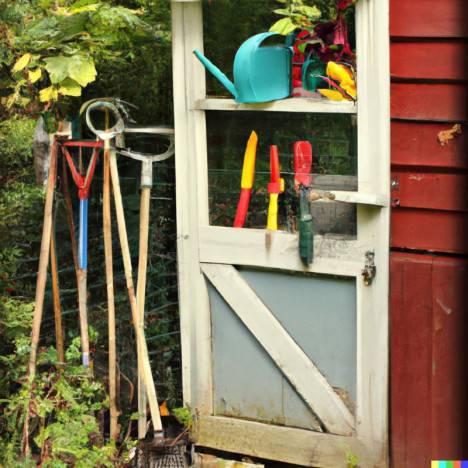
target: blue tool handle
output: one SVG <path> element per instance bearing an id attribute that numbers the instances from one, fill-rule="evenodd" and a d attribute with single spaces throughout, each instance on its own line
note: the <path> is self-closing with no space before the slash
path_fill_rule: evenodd
<path id="1" fill-rule="evenodd" d="M 80 269 L 87 269 L 87 252 L 88 230 L 88 199 L 80 199 L 80 216 L 79 235 L 78 258 L 78 265 Z"/>

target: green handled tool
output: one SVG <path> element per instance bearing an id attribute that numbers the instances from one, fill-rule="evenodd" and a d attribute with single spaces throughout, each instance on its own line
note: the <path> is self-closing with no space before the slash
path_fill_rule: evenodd
<path id="1" fill-rule="evenodd" d="M 313 242 L 314 238 L 313 225 L 309 199 L 309 195 L 312 179 L 311 173 L 312 161 L 312 147 L 309 141 L 296 141 L 293 146 L 294 160 L 294 174 L 295 188 L 299 195 L 300 206 L 299 227 L 299 252 L 302 263 L 306 266 L 311 265 L 313 258 Z"/>

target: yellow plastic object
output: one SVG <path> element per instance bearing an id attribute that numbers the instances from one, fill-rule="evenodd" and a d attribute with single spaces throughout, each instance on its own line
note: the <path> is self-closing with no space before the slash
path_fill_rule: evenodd
<path id="1" fill-rule="evenodd" d="M 256 150 L 258 141 L 258 137 L 255 131 L 252 131 L 246 146 L 243 165 L 241 183 L 241 189 L 251 189 L 253 185 L 254 175 L 255 170 Z"/>
<path id="2" fill-rule="evenodd" d="M 278 193 L 270 193 L 269 205 L 268 209 L 267 222 L 267 229 L 274 230 L 278 229 L 277 223 L 278 205 Z M 285 188 L 285 183 L 283 178 L 280 178 L 279 182 L 280 184 L 280 193 L 283 193 Z"/>
<path id="3" fill-rule="evenodd" d="M 277 230 L 278 228 L 277 224 L 278 204 L 278 194 L 276 193 L 271 193 L 270 195 L 268 211 L 267 222 L 267 229 L 272 230 Z"/>
<path id="4" fill-rule="evenodd" d="M 329 99 L 335 101 L 340 101 L 347 100 L 340 92 L 336 90 L 326 89 L 317 89 L 318 92 Z"/>
<path id="5" fill-rule="evenodd" d="M 354 78 L 353 73 L 351 69 L 345 65 L 330 61 L 327 65 L 326 72 L 328 77 L 338 82 L 343 89 L 353 98 L 356 99 L 356 84 Z"/>

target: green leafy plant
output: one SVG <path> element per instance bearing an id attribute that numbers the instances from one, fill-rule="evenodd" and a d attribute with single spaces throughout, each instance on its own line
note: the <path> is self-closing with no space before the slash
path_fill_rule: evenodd
<path id="1" fill-rule="evenodd" d="M 190 409 L 186 407 L 176 407 L 171 410 L 171 411 L 178 421 L 182 424 L 189 429 L 191 429 L 192 425 L 192 417 Z"/>
<path id="2" fill-rule="evenodd" d="M 346 459 L 347 467 L 350 468 L 358 468 L 359 461 L 358 456 L 354 453 L 349 451 L 347 452 L 346 453 Z"/>
<path id="3" fill-rule="evenodd" d="M 55 102 L 81 96 L 82 90 L 96 79 L 98 67 L 104 63 L 124 61 L 132 58 L 132 50 L 140 44 L 157 39 L 165 39 L 164 35 L 154 29 L 146 22 L 140 18 L 143 12 L 141 9 L 132 9 L 106 1 L 84 0 L 73 1 L 67 0 L 54 1 L 50 0 L 40 0 L 27 10 L 29 14 L 23 17 L 19 23 L 10 23 L 4 20 L 3 26 L 8 28 L 7 35 L 13 54 L 10 71 L 12 79 L 9 87 L 12 92 L 2 98 L 2 103 L 7 109 L 15 105 L 37 111 L 43 108 L 48 108 Z"/>
<path id="4" fill-rule="evenodd" d="M 309 29 L 313 27 L 315 21 L 321 18 L 322 13 L 316 6 L 312 6 L 305 4 L 304 0 L 277 0 L 281 3 L 285 4 L 284 8 L 274 10 L 274 13 L 284 17 L 271 26 L 270 31 L 280 33 L 278 34 L 287 35 L 299 28 L 302 29 Z"/>

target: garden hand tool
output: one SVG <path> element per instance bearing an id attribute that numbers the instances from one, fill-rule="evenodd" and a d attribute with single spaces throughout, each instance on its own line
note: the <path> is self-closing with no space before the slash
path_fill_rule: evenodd
<path id="1" fill-rule="evenodd" d="M 163 154 L 146 154 L 133 151 L 129 148 L 125 149 L 118 148 L 118 153 L 139 161 L 141 161 L 141 184 L 140 217 L 139 260 L 136 298 L 139 320 L 139 326 L 144 328 L 146 278 L 147 270 L 148 240 L 150 197 L 153 181 L 153 163 L 162 161 L 168 158 L 174 154 L 174 130 L 162 127 L 132 127 L 125 129 L 125 133 L 158 135 L 163 137 L 169 139 L 169 147 Z M 138 365 L 139 369 L 138 394 L 139 422 L 138 427 L 139 439 L 145 439 L 147 429 L 146 418 L 146 396 L 145 389 L 140 377 L 142 375 L 143 365 L 140 355 Z"/>
<path id="2" fill-rule="evenodd" d="M 241 181 L 241 191 L 233 226 L 237 228 L 243 228 L 249 205 L 253 184 L 255 168 L 256 150 L 258 141 L 258 137 L 255 131 L 252 131 L 246 146 L 243 165 Z"/>
<path id="3" fill-rule="evenodd" d="M 278 206 L 278 195 L 284 192 L 284 180 L 280 176 L 280 171 L 278 150 L 276 145 L 270 145 L 270 182 L 267 187 L 269 195 L 269 202 L 267 222 L 267 229 L 272 230 L 277 230 L 278 228 L 277 224 Z"/>
<path id="4" fill-rule="evenodd" d="M 294 181 L 296 190 L 299 194 L 300 202 L 299 231 L 299 252 L 301 260 L 306 267 L 312 262 L 313 256 L 313 223 L 311 213 L 309 198 L 310 187 L 312 180 L 310 172 L 312 165 L 312 148 L 310 142 L 306 141 L 298 141 L 293 144 L 294 162 Z"/>
<path id="5" fill-rule="evenodd" d="M 77 273 L 78 283 L 78 296 L 81 337 L 82 357 L 82 363 L 85 368 L 89 367 L 89 341 L 88 330 L 87 307 L 87 253 L 88 231 L 88 199 L 90 186 L 92 181 L 100 148 L 104 145 L 99 141 L 92 142 L 86 141 L 65 141 L 61 146 L 71 172 L 73 180 L 78 188 L 78 194 L 80 201 L 80 219 L 79 230 L 78 253 L 78 269 Z M 94 148 L 92 154 L 85 176 L 81 175 L 76 168 L 68 148 L 75 147 L 81 148 L 86 147 Z"/>
<path id="6" fill-rule="evenodd" d="M 35 378 L 37 354 L 43 310 L 50 250 L 50 246 L 52 230 L 52 214 L 54 193 L 57 171 L 58 143 L 55 138 L 51 143 L 51 150 L 49 170 L 45 197 L 44 216 L 44 220 L 40 252 L 39 263 L 36 285 L 35 302 L 35 307 L 33 317 L 31 336 L 31 348 L 28 369 L 28 380 L 31 386 Z M 28 404 L 28 411 L 25 417 L 22 440 L 22 450 L 25 455 L 29 453 L 29 422 L 30 410 Z"/>
<path id="7" fill-rule="evenodd" d="M 131 260 L 125 219 L 116 158 L 116 152 L 114 148 L 110 148 L 109 160 L 111 179 L 113 189 L 118 231 L 120 241 L 125 273 L 127 288 L 137 343 L 137 351 L 139 360 L 142 364 L 142 378 L 146 391 L 155 433 L 156 436 L 162 437 L 163 431 L 157 399 L 156 391 L 153 379 L 145 337 L 143 324 L 139 316 L 133 281 L 133 277 Z M 111 100 L 95 100 L 86 107 L 86 121 L 91 130 L 100 138 L 104 140 L 109 140 L 118 135 L 125 128 L 125 124 L 116 130 L 115 126 L 107 132 L 94 129 L 91 122 L 91 110 L 108 110 L 113 114 L 117 121 L 124 121 L 120 111 L 120 102 L 114 102 Z"/>

